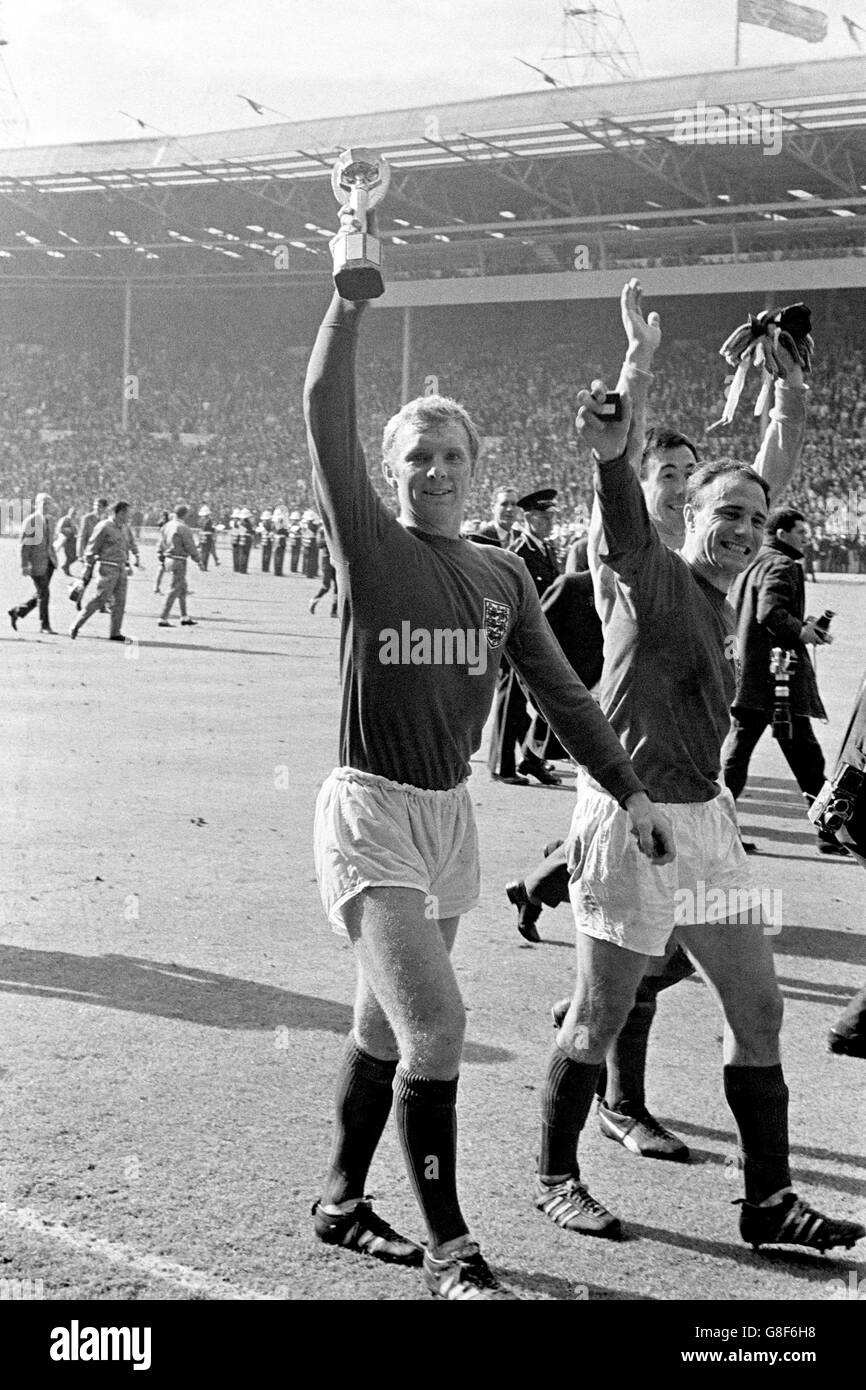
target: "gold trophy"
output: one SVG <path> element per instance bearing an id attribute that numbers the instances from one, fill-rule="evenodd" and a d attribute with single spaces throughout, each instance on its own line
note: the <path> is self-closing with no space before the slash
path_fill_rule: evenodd
<path id="1" fill-rule="evenodd" d="M 332 169 L 332 189 L 341 209 L 351 212 L 354 226 L 345 226 L 349 219 L 341 212 L 341 229 L 330 244 L 334 262 L 334 281 L 340 297 L 350 301 L 362 301 L 381 297 L 385 287 L 381 272 L 382 258 L 381 241 L 367 232 L 367 212 L 378 204 L 384 197 L 390 182 L 390 168 L 385 157 L 363 147 L 344 150 Z"/>

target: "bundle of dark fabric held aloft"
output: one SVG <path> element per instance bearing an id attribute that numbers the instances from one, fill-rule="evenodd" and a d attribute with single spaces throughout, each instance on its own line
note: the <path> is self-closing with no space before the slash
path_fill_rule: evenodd
<path id="1" fill-rule="evenodd" d="M 811 310 L 804 304 L 799 302 L 781 309 L 752 315 L 727 338 L 719 352 L 735 370 L 726 393 L 726 405 L 721 419 L 708 426 L 708 432 L 733 420 L 749 369 L 753 365 L 764 372 L 763 384 L 755 406 L 755 415 L 761 415 L 767 403 L 772 383 L 775 379 L 785 379 L 787 372 L 786 364 L 779 354 L 780 348 L 797 362 L 806 374 L 811 371 L 814 342 L 811 331 Z"/>

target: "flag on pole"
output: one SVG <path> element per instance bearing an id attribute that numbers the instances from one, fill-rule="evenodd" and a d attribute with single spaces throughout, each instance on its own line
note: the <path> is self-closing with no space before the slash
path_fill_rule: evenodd
<path id="1" fill-rule="evenodd" d="M 738 23 L 770 28 L 805 40 L 810 43 L 820 43 L 827 37 L 828 15 L 824 12 L 799 4 L 792 3 L 788 0 L 738 0 Z"/>

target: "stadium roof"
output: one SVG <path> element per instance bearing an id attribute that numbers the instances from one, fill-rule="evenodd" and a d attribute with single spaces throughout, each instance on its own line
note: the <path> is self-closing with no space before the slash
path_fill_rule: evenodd
<path id="1" fill-rule="evenodd" d="M 539 255 L 537 269 L 575 234 L 616 247 L 618 239 L 728 236 L 735 226 L 757 236 L 824 235 L 861 226 L 866 210 L 866 57 L 510 95 L 464 103 L 197 134 L 0 151 L 0 277 L 261 274 L 271 270 L 276 246 L 294 247 L 293 276 L 321 279 L 329 269 L 325 243 L 336 222 L 328 174 L 338 150 L 365 144 L 386 153 L 393 168 L 392 186 L 380 215 L 380 227 L 391 243 L 388 263 L 400 274 L 420 274 L 435 262 L 448 274 L 483 273 L 491 256 Z"/>

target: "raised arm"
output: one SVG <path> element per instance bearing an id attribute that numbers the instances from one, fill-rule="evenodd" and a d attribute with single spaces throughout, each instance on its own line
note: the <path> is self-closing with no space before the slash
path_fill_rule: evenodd
<path id="1" fill-rule="evenodd" d="M 781 345 L 776 345 L 775 353 L 786 369 L 786 378 L 776 380 L 774 388 L 774 404 L 770 412 L 770 421 L 755 460 L 755 468 L 769 486 L 773 503 L 781 500 L 799 465 L 802 454 L 806 428 L 806 400 L 808 389 L 805 383 L 802 368 Z"/>
<path id="2" fill-rule="evenodd" d="M 333 553 L 348 560 L 355 554 L 362 554 L 378 536 L 387 516 L 367 476 L 365 457 L 357 434 L 355 367 L 359 323 L 365 304 L 346 301 L 335 293 L 318 333 L 308 367 L 304 390 L 304 408 L 316 496 Z"/>
<path id="3" fill-rule="evenodd" d="M 621 395 L 628 395 L 631 402 L 632 422 L 628 437 L 627 456 L 630 464 L 639 477 L 646 433 L 646 406 L 649 387 L 652 377 L 652 364 L 655 353 L 661 342 L 661 327 L 659 314 L 653 311 L 645 319 L 642 306 L 642 291 L 638 280 L 633 278 L 623 288 L 620 303 L 621 315 L 627 341 L 627 348 L 616 389 Z"/>
<path id="4" fill-rule="evenodd" d="M 661 337 L 658 314 L 651 314 L 648 322 L 642 317 L 639 282 L 631 280 L 622 291 L 621 308 L 628 341 L 626 356 L 617 386 L 623 400 L 621 421 L 604 420 L 600 414 L 606 389 L 603 382 L 594 380 L 590 391 L 581 391 L 577 397 L 580 407 L 575 421 L 579 435 L 591 450 L 595 468 L 595 503 L 590 531 L 589 554 L 625 576 L 637 571 L 651 552 L 661 544 L 650 521 L 639 480 L 640 459 L 643 451 L 645 404 L 651 375 L 647 369 Z M 635 398 L 638 402 L 637 414 L 632 407 Z"/>

